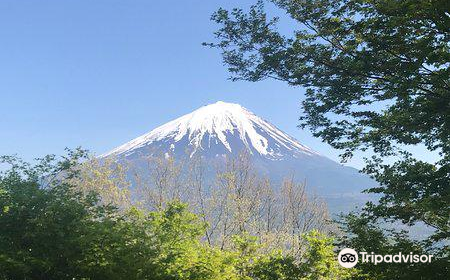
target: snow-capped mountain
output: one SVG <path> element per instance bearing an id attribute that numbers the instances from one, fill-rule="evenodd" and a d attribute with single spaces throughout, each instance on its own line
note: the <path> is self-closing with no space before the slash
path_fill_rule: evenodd
<path id="1" fill-rule="evenodd" d="M 281 159 L 285 157 L 297 157 L 301 155 L 318 155 L 317 153 L 283 132 L 270 123 L 257 116 L 239 104 L 227 103 L 220 101 L 213 104 L 202 107 L 189 114 L 185 115 L 159 127 L 113 150 L 104 155 L 129 156 L 153 145 L 161 146 L 164 142 L 173 153 L 181 144 L 181 151 L 185 152 L 187 145 L 192 154 L 201 151 L 207 151 L 212 149 L 225 153 L 237 153 L 244 149 L 252 154 L 261 156 L 272 160 Z"/>
<path id="2" fill-rule="evenodd" d="M 306 181 L 308 188 L 321 195 L 325 196 L 332 208 L 342 210 L 350 204 L 357 204 L 352 199 L 361 200 L 360 190 L 374 186 L 374 182 L 353 168 L 343 166 L 316 152 L 280 130 L 272 124 L 254 114 L 239 104 L 219 102 L 205 106 L 165 124 L 112 150 L 100 157 L 116 157 L 119 161 L 126 162 L 136 173 L 145 170 L 146 158 L 154 156 L 171 156 L 178 158 L 188 159 L 195 155 L 199 155 L 208 162 L 207 166 L 214 166 L 224 162 L 224 158 L 235 156 L 244 151 L 249 153 L 257 171 L 275 181 L 280 181 L 287 176 L 293 176 L 299 181 Z M 341 205 L 347 206 L 342 209 Z"/>

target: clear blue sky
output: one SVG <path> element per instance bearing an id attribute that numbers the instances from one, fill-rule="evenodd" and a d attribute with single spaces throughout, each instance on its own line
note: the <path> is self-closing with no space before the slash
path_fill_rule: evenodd
<path id="1" fill-rule="evenodd" d="M 51 153 L 61 154 L 64 148 L 81 146 L 99 154 L 103 153 L 168 121 L 204 105 L 220 100 L 238 103 L 273 123 L 308 146 L 333 159 L 337 159 L 338 152 L 296 127 L 304 92 L 303 88 L 292 88 L 280 82 L 270 81 L 255 83 L 229 81 L 226 69 L 222 64 L 219 52 L 202 46 L 201 42 L 213 40 L 212 33 L 216 27 L 209 19 L 211 14 L 220 7 L 248 7 L 254 0 L 201 1 L 111 0 L 41 0 L 1 0 L 0 8 L 0 154 L 17 154 L 28 160 Z M 361 158 L 356 158 L 350 164 L 357 167 L 361 166 Z"/>

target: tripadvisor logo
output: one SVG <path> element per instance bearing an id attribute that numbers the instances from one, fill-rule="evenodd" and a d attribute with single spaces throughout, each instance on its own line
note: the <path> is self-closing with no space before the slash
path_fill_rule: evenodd
<path id="1" fill-rule="evenodd" d="M 339 264 L 344 267 L 347 268 L 351 268 L 355 266 L 357 264 L 358 260 L 358 255 L 356 251 L 347 247 L 339 252 L 338 259 Z"/>
<path id="2" fill-rule="evenodd" d="M 373 252 L 369 253 L 365 252 L 359 252 L 360 258 L 357 253 L 354 249 L 346 248 L 339 252 L 338 259 L 340 265 L 346 268 L 352 268 L 358 263 L 359 259 L 361 263 L 372 263 L 376 265 L 383 262 L 386 263 L 430 263 L 433 255 L 416 255 L 412 253 L 404 254 L 400 252 L 396 254 L 392 255 L 391 254 L 385 255 L 374 254 Z"/>

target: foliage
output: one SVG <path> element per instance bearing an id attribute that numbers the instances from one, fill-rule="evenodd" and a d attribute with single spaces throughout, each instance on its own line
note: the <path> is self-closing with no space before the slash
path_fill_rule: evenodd
<path id="1" fill-rule="evenodd" d="M 450 19 L 448 15 L 448 1 L 438 0 L 421 1 L 407 0 L 268 0 L 284 11 L 294 24 L 293 36 L 284 35 L 276 29 L 278 18 L 271 19 L 266 13 L 262 1 L 251 7 L 248 14 L 241 9 L 226 10 L 220 9 L 211 17 L 220 27 L 214 34 L 218 42 L 205 44 L 220 49 L 233 80 L 259 81 L 268 78 L 273 78 L 295 86 L 306 87 L 306 97 L 302 103 L 301 127 L 308 127 L 315 135 L 335 148 L 342 150 L 342 161 L 349 159 L 357 151 L 369 151 L 372 155 L 363 171 L 370 175 L 380 183 L 379 187 L 367 191 L 382 195 L 378 203 L 368 203 L 361 215 L 372 225 L 369 229 L 397 244 L 412 244 L 419 247 L 424 251 L 435 250 L 436 263 L 445 263 L 448 259 L 448 242 L 450 235 L 450 85 L 449 59 Z M 398 231 L 395 236 L 377 229 L 385 226 L 387 222 L 402 223 L 407 226 L 426 225 L 434 230 L 423 243 L 412 241 Z M 410 147 L 419 145 L 439 156 L 435 163 L 425 162 L 416 158 L 408 151 Z M 384 251 L 384 239 L 379 245 L 374 251 Z M 349 223 L 347 230 L 355 229 Z M 365 231 L 355 231 L 356 235 Z M 422 267 L 422 272 L 430 271 Z M 408 275 L 417 270 L 413 268 Z"/>
<path id="2" fill-rule="evenodd" d="M 301 126 L 310 128 L 316 136 L 321 138 L 335 148 L 343 150 L 343 160 L 347 159 L 357 150 L 371 150 L 376 155 L 365 170 L 383 185 L 373 191 L 386 195 L 376 215 L 397 218 L 409 222 L 422 221 L 436 229 L 435 239 L 447 238 L 449 233 L 449 202 L 450 127 L 449 32 L 448 1 L 436 0 L 425 1 L 349 0 L 334 1 L 326 0 L 309 1 L 271 0 L 275 5 L 286 11 L 287 15 L 299 25 L 293 37 L 287 37 L 276 30 L 277 19 L 270 20 L 264 10 L 263 3 L 259 2 L 246 13 L 240 9 L 230 11 L 219 9 L 211 18 L 221 26 L 215 34 L 218 42 L 207 45 L 221 49 L 224 61 L 235 79 L 257 81 L 267 78 L 273 78 L 284 81 L 294 86 L 302 86 L 307 88 L 301 119 Z M 404 146 L 422 144 L 430 151 L 438 151 L 441 159 L 433 165 L 412 158 L 408 153 L 401 151 Z M 404 157 L 394 164 L 382 164 L 382 158 L 396 155 Z"/>
<path id="3" fill-rule="evenodd" d="M 381 187 L 370 189 L 370 192 L 383 194 L 378 204 L 369 203 L 366 207 L 372 218 L 383 217 L 388 218 L 391 220 L 399 220 L 408 225 L 413 225 L 417 222 L 421 222 L 435 230 L 434 234 L 430 237 L 430 242 L 438 242 L 442 240 L 448 240 L 450 237 L 450 219 L 449 221 L 450 190 L 449 186 L 450 164 L 440 166 L 416 160 L 409 155 L 406 155 L 405 160 L 397 162 L 391 165 L 383 164 L 379 160 L 375 160 L 366 167 L 367 171 L 375 176 Z"/>
<path id="4" fill-rule="evenodd" d="M 317 231 L 313 231 L 305 235 L 305 237 L 309 245 L 309 247 L 305 255 L 305 261 L 302 266 L 307 275 L 303 279 L 307 280 L 314 279 L 337 279 L 348 279 L 349 277 L 357 275 L 357 271 L 354 269 L 347 269 L 340 266 L 336 260 L 336 253 L 334 252 L 333 239 L 325 236 Z"/>
<path id="5" fill-rule="evenodd" d="M 114 205 L 102 203 L 97 194 L 78 191 L 78 188 L 68 183 L 67 177 L 73 178 L 73 162 L 78 161 L 72 157 L 51 166 L 52 157 L 47 158 L 46 162 L 33 167 L 11 157 L 4 158 L 13 164 L 12 168 L 0 177 L 0 205 L 1 209 L 0 222 L 2 226 L 0 242 L 0 278 L 9 279 L 159 279 L 218 279 L 223 271 L 227 271 L 226 265 L 212 265 L 220 262 L 222 255 L 203 246 L 199 240 L 205 225 L 199 222 L 196 216 L 186 211 L 186 205 L 171 204 L 162 212 L 147 213 L 135 208 L 130 208 L 122 215 Z M 57 177 L 44 187 L 41 182 L 48 181 L 49 176 Z"/>
<path id="6" fill-rule="evenodd" d="M 365 273 L 360 275 L 361 279 L 393 279 L 393 274 L 398 279 L 445 279 L 450 272 L 450 268 L 448 262 L 448 257 L 444 251 L 424 245 L 423 242 L 411 239 L 405 230 L 399 231 L 391 229 L 385 230 L 380 229 L 379 225 L 374 223 L 364 214 L 351 214 L 344 217 L 341 224 L 344 235 L 340 240 L 339 247 L 346 247 L 353 248 L 359 252 L 375 252 L 382 255 L 394 255 L 400 252 L 407 254 L 412 253 L 418 255 L 433 255 L 433 261 L 429 263 L 380 263 L 376 265 L 372 263 L 358 263 L 358 268 Z"/>
<path id="7" fill-rule="evenodd" d="M 58 184 L 58 188 L 51 187 L 57 180 L 57 173 L 63 170 L 69 170 L 82 154 L 75 153 L 69 157 L 53 166 L 54 157 L 47 157 L 43 159 L 33 168 L 17 159 L 12 157 L 4 157 L 2 161 L 12 163 L 12 168 L 3 174 L 0 179 L 0 208 L 3 209 L 0 216 L 1 231 L 0 246 L 0 276 L 7 279 L 27 279 L 32 275 L 34 279 L 58 279 L 65 278 L 69 275 L 76 275 L 80 273 L 80 267 L 77 262 L 83 261 L 86 247 L 97 246 L 91 243 L 80 246 L 80 236 L 85 236 L 84 241 L 88 241 L 110 221 L 106 219 L 109 208 L 98 208 L 96 204 L 97 200 L 96 196 L 91 194 L 84 196 L 72 191 L 69 185 L 62 183 Z M 67 172 L 66 176 L 73 176 Z M 97 222 L 104 219 L 103 223 Z"/>
<path id="8" fill-rule="evenodd" d="M 78 175 L 71 179 L 69 183 L 75 187 L 80 191 L 86 194 L 90 192 L 95 192 L 99 194 L 102 201 L 100 201 L 106 205 L 114 205 L 118 206 L 122 209 L 129 207 L 131 203 L 129 188 L 131 184 L 128 181 L 126 177 L 126 169 L 123 165 L 119 163 L 113 158 L 109 158 L 99 159 L 94 157 L 90 157 L 76 168 Z"/>
<path id="9" fill-rule="evenodd" d="M 308 87 L 307 98 L 303 103 L 305 112 L 301 119 L 320 137 L 335 147 L 350 153 L 357 148 L 371 147 L 383 154 L 393 153 L 393 143 L 410 144 L 424 143 L 430 150 L 442 149 L 443 154 L 449 153 L 448 143 L 449 78 L 448 20 L 446 1 L 439 0 L 423 1 L 351 0 L 331 1 L 327 0 L 307 1 L 273 0 L 272 2 L 285 11 L 299 26 L 293 38 L 287 38 L 275 30 L 276 19 L 268 20 L 261 1 L 252 7 L 248 15 L 238 8 L 230 12 L 220 9 L 211 18 L 222 26 L 215 34 L 220 42 L 210 45 L 222 49 L 223 58 L 234 78 L 256 81 L 269 77 L 274 77 L 292 84 Z M 378 113 L 375 109 L 383 101 L 387 108 Z M 339 115 L 339 119 L 331 120 L 331 114 Z"/>
<path id="10" fill-rule="evenodd" d="M 261 240 L 244 232 L 232 237 L 234 245 L 230 249 L 222 250 L 205 242 L 205 233 L 208 226 L 199 216 L 189 211 L 187 205 L 177 201 L 167 202 L 162 210 L 148 211 L 129 204 L 126 208 L 105 202 L 110 193 L 106 191 L 105 198 L 99 196 L 95 191 L 111 185 L 105 178 L 111 173 L 97 174 L 98 180 L 89 181 L 90 191 L 77 185 L 87 182 L 76 177 L 87 174 L 79 168 L 89 160 L 83 150 L 70 151 L 68 156 L 59 161 L 53 156 L 46 157 L 33 166 L 14 157 L 4 157 L 2 162 L 11 164 L 11 168 L 0 175 L 0 223 L 2 227 L 0 234 L 0 279 L 130 279 L 173 280 L 218 279 L 242 280 L 297 279 L 327 279 L 323 275 L 342 275 L 336 272 L 337 261 L 332 253 L 331 239 L 315 233 L 305 241 L 311 243 L 311 249 L 302 258 L 303 264 L 293 257 L 278 250 L 263 254 L 260 248 L 266 246 Z M 330 274 L 323 270 L 323 264 L 330 268 Z"/>

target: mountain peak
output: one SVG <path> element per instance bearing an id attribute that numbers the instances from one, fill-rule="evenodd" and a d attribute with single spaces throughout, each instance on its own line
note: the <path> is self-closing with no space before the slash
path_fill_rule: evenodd
<path id="1" fill-rule="evenodd" d="M 240 105 L 235 103 L 231 103 L 221 101 L 201 107 L 189 114 L 185 116 L 191 115 L 192 119 L 201 118 L 200 122 L 203 122 L 208 119 L 216 119 L 224 117 L 232 118 L 241 117 L 247 117 L 252 114 L 250 111 Z"/>
<path id="2" fill-rule="evenodd" d="M 311 155 L 317 153 L 303 145 L 274 126 L 238 104 L 220 101 L 204 106 L 192 112 L 167 123 L 119 147 L 104 155 L 128 155 L 146 147 L 155 146 L 169 148 L 173 151 L 178 144 L 179 150 L 188 148 L 193 151 L 191 155 L 200 150 L 204 151 L 211 149 L 218 153 L 237 153 L 244 148 L 252 154 L 258 154 L 269 159 L 278 159 L 287 156 L 297 156 L 301 154 Z"/>
<path id="3" fill-rule="evenodd" d="M 238 107 L 243 108 L 240 104 L 227 102 L 221 101 L 220 100 L 216 102 L 208 105 L 203 106 L 206 107 L 215 107 L 232 108 L 236 108 Z"/>

